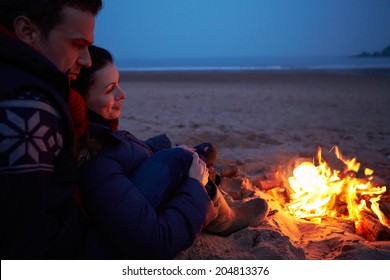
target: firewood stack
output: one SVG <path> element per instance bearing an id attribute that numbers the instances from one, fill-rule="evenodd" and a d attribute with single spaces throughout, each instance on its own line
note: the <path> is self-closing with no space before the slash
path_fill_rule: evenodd
<path id="1" fill-rule="evenodd" d="M 386 193 L 383 198 L 378 202 L 380 209 L 387 219 L 387 225 L 382 224 L 377 217 L 365 211 L 361 212 L 361 218 L 356 229 L 357 233 L 363 236 L 370 241 L 379 241 L 390 240 L 390 202 L 386 201 L 390 199 L 390 197 Z M 330 154 L 326 154 L 323 158 L 324 158 L 332 169 L 345 170 L 344 175 L 352 176 L 358 178 L 364 178 L 365 176 L 362 170 L 364 170 L 365 166 L 361 166 L 358 172 L 350 171 L 346 172 L 346 167 L 344 163 L 336 157 Z M 377 182 L 376 185 L 384 185 L 379 182 Z"/>

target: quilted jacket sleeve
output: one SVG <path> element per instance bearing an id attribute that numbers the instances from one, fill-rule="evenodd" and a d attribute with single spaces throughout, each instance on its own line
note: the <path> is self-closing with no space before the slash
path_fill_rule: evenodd
<path id="1" fill-rule="evenodd" d="M 114 247 L 119 254 L 130 258 L 165 259 L 170 259 L 192 244 L 196 236 L 214 215 L 214 208 L 206 192 L 199 182 L 194 179 L 188 179 L 179 187 L 171 200 L 167 203 L 165 208 L 158 212 L 149 204 L 131 181 L 126 176 L 117 176 L 122 172 L 120 165 L 110 156 L 100 156 L 85 167 L 82 173 L 82 194 L 86 208 L 93 222 L 106 240 Z M 99 172 L 103 167 L 105 172 Z"/>

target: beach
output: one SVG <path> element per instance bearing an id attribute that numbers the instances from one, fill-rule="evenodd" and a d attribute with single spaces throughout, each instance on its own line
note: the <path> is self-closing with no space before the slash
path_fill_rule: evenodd
<path id="1" fill-rule="evenodd" d="M 191 147 L 203 142 L 211 142 L 217 145 L 219 154 L 216 164 L 217 171 L 228 165 L 238 166 L 238 173 L 232 178 L 223 178 L 221 186 L 229 203 L 233 205 L 257 196 L 265 198 L 269 203 L 274 214 L 268 217 L 260 226 L 244 229 L 227 237 L 220 237 L 205 233 L 199 234 L 193 245 L 179 255 L 178 259 L 390 259 L 390 240 L 370 241 L 356 233 L 351 222 L 338 219 L 325 218 L 320 225 L 292 217 L 283 210 L 271 189 L 282 188 L 284 182 L 277 177 L 289 170 L 291 163 L 300 158 L 313 158 L 320 146 L 325 154 L 334 150 L 336 145 L 346 158 L 357 158 L 362 167 L 373 169 L 375 182 L 388 187 L 382 199 L 390 204 L 390 69 L 368 69 L 356 71 L 275 71 L 147 72 L 122 72 L 120 85 L 127 94 L 121 114 L 120 128 L 128 130 L 142 140 L 166 132 L 174 144 L 185 144 Z M 242 188 L 247 188 L 245 195 L 237 196 L 237 192 L 243 194 Z"/>

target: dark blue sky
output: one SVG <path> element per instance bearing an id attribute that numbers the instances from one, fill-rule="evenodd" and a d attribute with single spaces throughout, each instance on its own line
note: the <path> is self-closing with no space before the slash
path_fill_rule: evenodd
<path id="1" fill-rule="evenodd" d="M 381 50 L 390 44 L 390 0 L 191 0 L 104 0 L 104 7 L 97 18 L 95 33 L 95 43 L 110 50 L 116 58 L 199 57 L 256 56 L 315 55 L 348 55 L 368 51 Z"/>

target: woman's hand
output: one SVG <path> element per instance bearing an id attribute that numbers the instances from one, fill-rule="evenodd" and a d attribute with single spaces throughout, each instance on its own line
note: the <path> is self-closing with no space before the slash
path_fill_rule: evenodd
<path id="1" fill-rule="evenodd" d="M 196 153 L 193 154 L 193 158 L 189 171 L 189 177 L 197 180 L 204 186 L 207 184 L 209 176 L 209 172 L 205 162 L 198 157 L 200 156 Z"/>

